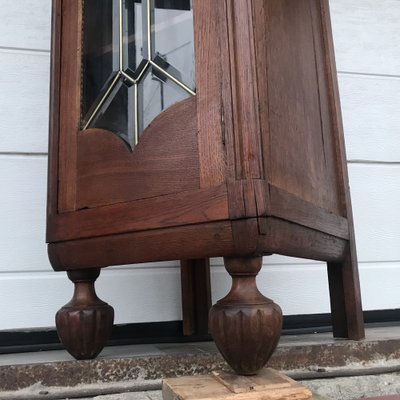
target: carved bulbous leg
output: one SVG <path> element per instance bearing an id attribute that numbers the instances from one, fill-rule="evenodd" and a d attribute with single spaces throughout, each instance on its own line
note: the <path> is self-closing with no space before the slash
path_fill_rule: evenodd
<path id="1" fill-rule="evenodd" d="M 256 285 L 256 277 L 262 265 L 262 257 L 250 257 L 248 258 L 225 258 L 225 265 L 227 270 L 232 277 L 232 287 L 228 295 L 216 303 L 210 311 L 210 331 L 219 350 L 224 358 L 237 374 L 244 375 L 253 375 L 263 368 L 271 356 L 277 345 L 280 337 L 282 325 L 282 313 L 280 307 L 271 300 L 263 296 L 259 291 Z"/>
<path id="2" fill-rule="evenodd" d="M 100 273 L 100 269 L 89 269 L 85 270 L 68 271 L 68 278 L 75 284 L 74 294 L 70 302 L 63 306 L 56 314 L 56 325 L 58 334 L 61 341 L 69 353 L 76 359 L 91 359 L 96 357 L 104 347 L 111 333 L 114 317 L 114 311 L 112 307 L 98 298 L 95 291 L 94 284 Z"/>

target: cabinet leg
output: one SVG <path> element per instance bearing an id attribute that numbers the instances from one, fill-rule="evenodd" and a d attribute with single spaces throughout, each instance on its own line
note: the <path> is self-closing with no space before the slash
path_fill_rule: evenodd
<path id="1" fill-rule="evenodd" d="M 232 286 L 228 295 L 216 303 L 210 310 L 210 331 L 217 346 L 223 357 L 236 373 L 242 375 L 254 375 L 266 364 L 276 347 L 280 337 L 282 325 L 282 313 L 280 307 L 271 300 L 263 296 L 259 291 L 256 284 L 256 277 L 262 265 L 262 257 L 249 257 L 245 258 L 224 258 L 225 266 L 232 278 Z"/>
<path id="2" fill-rule="evenodd" d="M 68 277 L 75 285 L 73 297 L 70 302 L 63 306 L 56 314 L 56 325 L 58 334 L 61 341 L 69 353 L 76 359 L 91 359 L 96 357 L 104 347 L 111 333 L 114 316 L 114 311 L 112 307 L 98 298 L 95 291 L 94 284 L 100 273 L 100 269 L 87 269 L 85 270 L 68 271 Z"/>
<path id="3" fill-rule="evenodd" d="M 359 278 L 357 266 L 357 260 L 350 245 L 342 263 L 327 263 L 331 306 L 333 330 L 334 337 L 348 338 L 354 340 L 359 340 L 365 337 Z"/>
<path id="4" fill-rule="evenodd" d="M 201 259 L 181 260 L 181 283 L 182 305 L 183 327 L 183 334 L 188 336 L 193 335 L 203 336 L 208 335 L 208 316 L 211 305 L 210 265 L 208 257 Z"/>

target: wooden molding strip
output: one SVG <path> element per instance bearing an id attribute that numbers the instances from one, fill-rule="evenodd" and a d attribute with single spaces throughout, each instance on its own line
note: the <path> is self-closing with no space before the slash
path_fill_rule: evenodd
<path id="1" fill-rule="evenodd" d="M 348 222 L 346 218 L 333 214 L 326 210 L 308 202 L 275 186 L 269 185 L 270 199 L 270 215 L 302 225 L 344 239 L 349 240 L 349 231 Z"/>
<path id="2" fill-rule="evenodd" d="M 228 219 L 228 207 L 226 186 L 222 185 L 217 187 L 202 189 L 129 202 L 71 212 L 61 213 L 53 217 L 49 227 L 47 242 L 54 242 L 91 237 L 154 229 L 162 227 L 170 227 L 222 220 Z"/>
<path id="3" fill-rule="evenodd" d="M 55 271 L 108 266 L 130 264 L 134 259 L 135 263 L 184 259 L 232 255 L 235 251 L 233 245 L 231 224 L 228 220 L 220 222 L 215 222 L 139 232 L 132 232 L 107 236 L 89 238 L 78 240 L 73 240 L 49 244 L 48 249 L 49 258 L 52 266 Z"/>
<path id="4" fill-rule="evenodd" d="M 348 243 L 347 241 L 294 223 L 275 218 L 265 218 L 266 234 L 259 236 L 258 251 L 261 254 L 279 254 L 289 256 L 328 262 L 342 262 Z"/>

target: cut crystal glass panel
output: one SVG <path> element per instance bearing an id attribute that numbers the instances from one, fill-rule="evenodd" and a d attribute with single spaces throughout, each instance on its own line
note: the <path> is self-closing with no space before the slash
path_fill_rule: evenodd
<path id="1" fill-rule="evenodd" d="M 118 135 L 129 144 L 132 150 L 137 143 L 141 134 L 158 114 L 173 104 L 195 94 L 194 52 L 193 39 L 193 17 L 191 0 L 83 0 L 83 43 L 82 122 L 82 129 L 93 128 L 107 129 Z"/>

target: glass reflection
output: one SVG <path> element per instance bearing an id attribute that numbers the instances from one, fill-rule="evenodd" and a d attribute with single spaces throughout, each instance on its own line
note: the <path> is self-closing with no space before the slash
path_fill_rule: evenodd
<path id="1" fill-rule="evenodd" d="M 143 78 L 138 85 L 139 116 L 139 132 L 143 132 L 147 128 L 157 115 L 159 115 L 161 112 L 177 102 L 183 100 L 189 96 L 190 96 L 187 92 L 157 70 L 153 68 Z"/>
<path id="2" fill-rule="evenodd" d="M 118 54 L 119 35 L 118 28 L 115 23 L 109 23 L 118 17 L 118 1 L 112 0 L 85 0 L 83 13 L 85 18 L 84 25 L 85 27 L 83 41 L 83 57 L 82 61 L 84 78 L 82 88 L 82 115 L 88 114 L 95 104 L 97 99 L 104 93 L 115 75 L 119 71 Z"/>
<path id="3" fill-rule="evenodd" d="M 158 0 L 153 11 L 154 15 L 152 28 L 153 40 L 152 58 L 158 64 L 160 59 L 163 60 L 162 66 L 164 70 L 170 73 L 194 90 L 195 86 L 194 65 L 194 46 L 193 17 L 191 1 L 180 1 Z"/>
<path id="4" fill-rule="evenodd" d="M 193 37 L 193 17 L 191 0 L 84 0 L 83 13 L 84 27 L 83 56 L 82 111 L 83 118 L 82 129 L 94 127 L 107 129 L 117 134 L 133 148 L 144 130 L 159 113 L 176 102 L 195 94 L 194 52 Z"/>
<path id="5" fill-rule="evenodd" d="M 135 101 L 134 88 L 126 85 L 120 81 L 117 83 L 99 111 L 94 118 L 92 123 L 97 128 L 108 130 L 118 135 L 128 144 L 133 143 L 134 127 L 134 115 L 131 111 L 135 109 Z"/>

